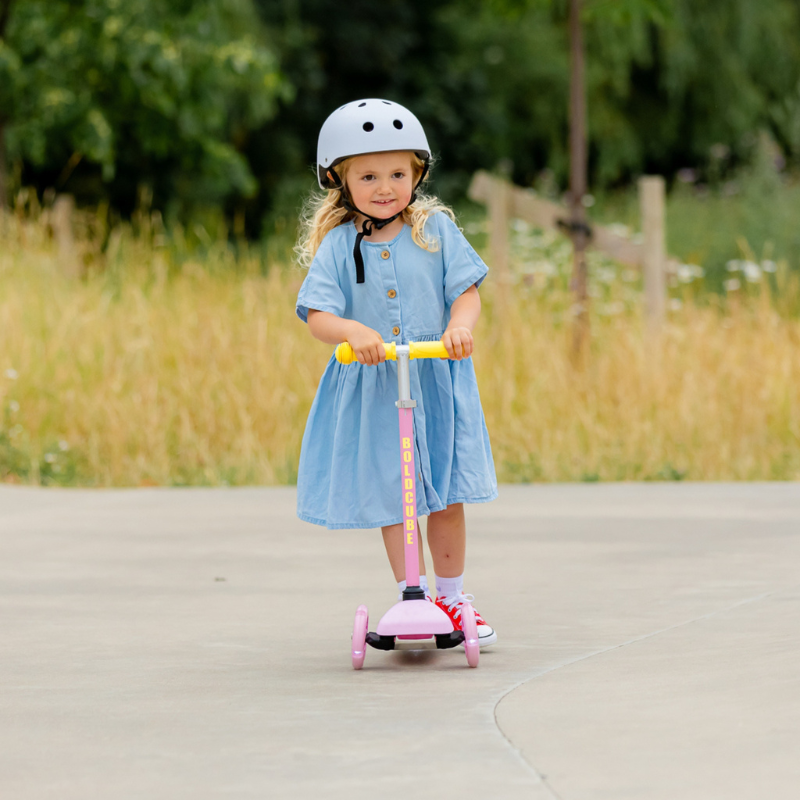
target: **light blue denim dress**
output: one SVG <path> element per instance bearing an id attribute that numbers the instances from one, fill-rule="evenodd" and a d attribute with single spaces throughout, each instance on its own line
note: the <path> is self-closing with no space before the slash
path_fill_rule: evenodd
<path id="1" fill-rule="evenodd" d="M 387 361 L 375 366 L 338 364 L 333 354 L 319 383 L 303 437 L 298 476 L 297 512 L 300 519 L 332 529 L 374 528 L 402 521 L 397 372 L 396 361 Z M 362 242 L 366 283 L 357 284 L 353 250 L 357 231 L 351 222 L 335 228 L 324 238 L 298 295 L 296 313 L 305 323 L 310 308 L 361 322 L 379 332 L 386 342 L 433 341 L 440 339 L 449 322 L 451 303 L 473 284 L 480 285 L 489 270 L 448 216 L 439 212 L 428 219 L 425 234 L 435 236 L 441 245 L 436 253 L 427 252 L 414 243 L 408 225 L 391 242 Z M 454 503 L 482 503 L 497 498 L 496 474 L 471 357 L 460 361 L 436 359 L 410 361 L 411 395 L 418 403 L 414 411 L 417 477 L 417 514 L 422 517 Z"/>

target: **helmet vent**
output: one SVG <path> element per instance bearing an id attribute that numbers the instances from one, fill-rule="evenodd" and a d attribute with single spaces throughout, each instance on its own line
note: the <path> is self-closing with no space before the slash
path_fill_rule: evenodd
<path id="1" fill-rule="evenodd" d="M 403 124 L 402 121 L 395 119 L 393 122 L 394 127 L 399 130 L 403 128 Z"/>
<path id="2" fill-rule="evenodd" d="M 364 107 L 366 106 L 366 102 L 363 102 L 358 105 L 359 108 Z"/>
<path id="3" fill-rule="evenodd" d="M 385 104 L 390 105 L 392 105 L 392 103 L 388 101 L 383 100 L 382 102 Z"/>
<path id="4" fill-rule="evenodd" d="M 363 130 L 367 132 L 371 132 L 374 128 L 374 124 L 371 122 L 365 122 L 362 127 L 363 127 Z"/>

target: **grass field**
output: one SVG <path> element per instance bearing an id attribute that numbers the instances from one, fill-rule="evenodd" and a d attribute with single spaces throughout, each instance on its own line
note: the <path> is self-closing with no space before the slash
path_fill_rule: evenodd
<path id="1" fill-rule="evenodd" d="M 66 279 L 45 219 L 22 215 L 0 220 L 0 480 L 33 484 L 109 486 L 274 484 L 294 482 L 304 421 L 331 348 L 313 340 L 294 314 L 295 296 L 304 275 L 283 257 L 234 248 L 213 239 L 192 255 L 164 234 L 156 217 L 100 234 L 98 221 L 84 217 L 77 246 L 85 277 Z M 570 363 L 569 242 L 517 226 L 514 242 L 515 287 L 508 307 L 500 307 L 491 279 L 482 288 L 484 312 L 476 332 L 476 367 L 500 481 L 691 480 L 800 480 L 800 329 L 797 283 L 785 262 L 741 260 L 730 271 L 726 295 L 710 295 L 699 270 L 689 265 L 673 279 L 668 322 L 660 339 L 649 343 L 642 334 L 640 282 L 636 273 L 592 257 L 592 345 L 586 368 L 577 371 Z M 473 221 L 466 231 L 480 241 L 480 224 Z"/>

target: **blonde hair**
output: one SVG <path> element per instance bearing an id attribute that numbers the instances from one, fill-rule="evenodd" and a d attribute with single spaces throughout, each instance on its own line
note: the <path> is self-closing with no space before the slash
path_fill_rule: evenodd
<path id="1" fill-rule="evenodd" d="M 304 207 L 301 215 L 298 241 L 294 249 L 299 264 L 307 269 L 311 263 L 325 236 L 334 228 L 352 221 L 356 217 L 355 213 L 345 208 L 343 204 L 343 190 L 332 189 L 322 193 L 315 193 L 310 196 Z M 403 211 L 401 217 L 403 222 L 411 227 L 413 241 L 428 252 L 436 252 L 439 247 L 438 240 L 425 234 L 425 224 L 429 216 L 437 212 L 444 212 L 455 222 L 454 212 L 435 197 L 423 194 L 418 191 L 415 201 Z M 415 183 L 424 170 L 424 163 L 417 155 L 412 153 L 411 165 Z M 341 161 L 337 166 L 337 172 L 342 184 L 345 185 L 347 173 L 353 161 L 352 157 Z"/>

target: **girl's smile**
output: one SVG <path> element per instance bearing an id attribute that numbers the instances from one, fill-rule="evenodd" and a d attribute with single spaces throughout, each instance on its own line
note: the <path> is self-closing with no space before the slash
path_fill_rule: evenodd
<path id="1" fill-rule="evenodd" d="M 380 219 L 385 219 L 405 209 L 411 199 L 415 178 L 412 168 L 411 155 L 407 150 L 361 155 L 353 158 L 346 176 L 346 183 L 355 207 L 365 213 Z"/>

